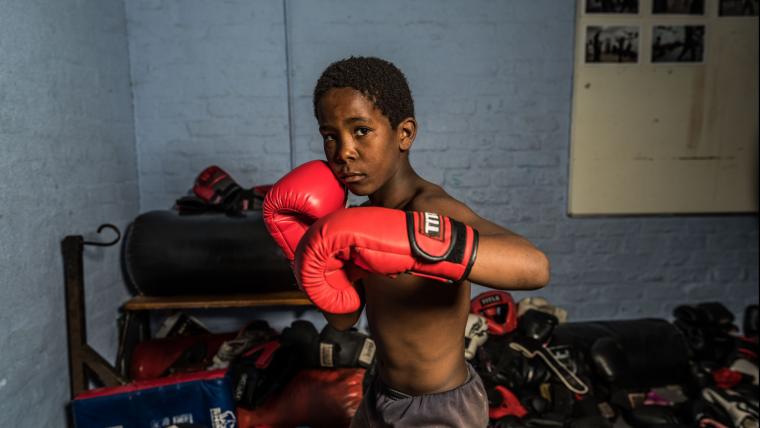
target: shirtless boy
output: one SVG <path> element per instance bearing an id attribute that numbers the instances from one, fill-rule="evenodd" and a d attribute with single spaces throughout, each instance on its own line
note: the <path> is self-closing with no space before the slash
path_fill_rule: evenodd
<path id="1" fill-rule="evenodd" d="M 412 167 L 408 156 L 417 132 L 412 96 L 404 75 L 392 64 L 381 59 L 352 57 L 332 64 L 321 75 L 314 92 L 314 106 L 327 162 L 315 161 L 293 171 L 276 184 L 264 212 L 270 232 L 293 262 L 298 282 L 334 328 L 347 329 L 354 325 L 365 307 L 370 332 L 377 345 L 378 377 L 367 391 L 351 427 L 419 427 L 423 426 L 484 427 L 488 424 L 487 398 L 481 380 L 464 358 L 464 331 L 470 304 L 470 281 L 496 289 L 523 290 L 540 288 L 549 282 L 549 264 L 545 255 L 524 238 L 475 214 L 469 207 L 447 194 L 442 188 L 420 177 Z M 368 197 L 368 201 L 360 208 L 343 209 L 342 185 L 354 194 Z"/>

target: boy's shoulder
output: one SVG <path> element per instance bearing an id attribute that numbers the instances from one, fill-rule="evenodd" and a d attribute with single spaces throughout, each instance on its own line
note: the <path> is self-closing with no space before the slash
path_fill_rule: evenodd
<path id="1" fill-rule="evenodd" d="M 445 215 L 456 218 L 460 217 L 465 213 L 471 213 L 470 208 L 462 202 L 449 195 L 441 186 L 428 182 L 424 182 L 419 188 L 412 199 L 406 205 L 404 209 L 410 211 L 427 211 Z"/>
<path id="2" fill-rule="evenodd" d="M 429 211 L 441 202 L 454 201 L 455 199 L 448 194 L 441 186 L 425 181 L 420 183 L 414 195 L 407 203 L 404 208 L 411 211 Z"/>

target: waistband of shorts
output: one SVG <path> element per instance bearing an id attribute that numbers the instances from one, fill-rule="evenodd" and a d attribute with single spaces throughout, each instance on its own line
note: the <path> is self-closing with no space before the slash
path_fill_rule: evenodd
<path id="1" fill-rule="evenodd" d="M 414 396 L 397 390 L 387 385 L 377 376 L 376 379 L 378 391 L 393 401 L 416 397 Z M 455 389 L 463 386 L 470 382 L 474 377 L 476 373 L 473 368 L 471 364 L 467 363 L 468 372 L 466 380 L 460 385 L 454 388 Z"/>

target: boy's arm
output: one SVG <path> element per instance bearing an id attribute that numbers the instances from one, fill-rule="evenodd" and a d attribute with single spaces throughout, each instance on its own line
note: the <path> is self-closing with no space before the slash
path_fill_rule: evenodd
<path id="1" fill-rule="evenodd" d="M 545 286 L 549 279 L 549 266 L 545 255 L 523 238 L 479 217 L 463 204 L 445 195 L 435 197 L 435 203 L 424 203 L 420 197 L 404 209 L 416 212 L 380 207 L 362 207 L 334 212 L 313 224 L 301 240 L 296 251 L 294 267 L 299 285 L 316 305 L 329 313 L 355 313 L 361 306 L 361 300 L 354 286 L 350 267 L 355 266 L 364 272 L 390 276 L 406 273 L 446 282 L 454 282 L 468 279 L 493 288 L 510 289 L 533 289 Z M 483 235 L 478 246 L 479 231 Z"/>
<path id="2" fill-rule="evenodd" d="M 550 268 L 548 259 L 545 254 L 524 238 L 509 230 L 479 216 L 464 204 L 450 197 L 434 196 L 427 198 L 411 208 L 415 210 L 434 212 L 453 218 L 478 230 L 479 240 L 475 262 L 467 280 L 492 288 L 513 290 L 542 288 L 550 281 Z"/>

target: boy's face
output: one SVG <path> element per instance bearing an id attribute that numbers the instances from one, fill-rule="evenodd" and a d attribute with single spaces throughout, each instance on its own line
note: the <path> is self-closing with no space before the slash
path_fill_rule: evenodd
<path id="1" fill-rule="evenodd" d="M 387 117 L 368 99 L 360 92 L 352 88 L 333 88 L 321 97 L 317 108 L 319 127 L 319 131 L 323 138 L 326 157 L 329 165 L 341 182 L 345 184 L 352 193 L 359 195 L 369 195 L 375 192 L 397 172 L 402 153 L 408 149 L 401 127 L 393 130 Z"/>

